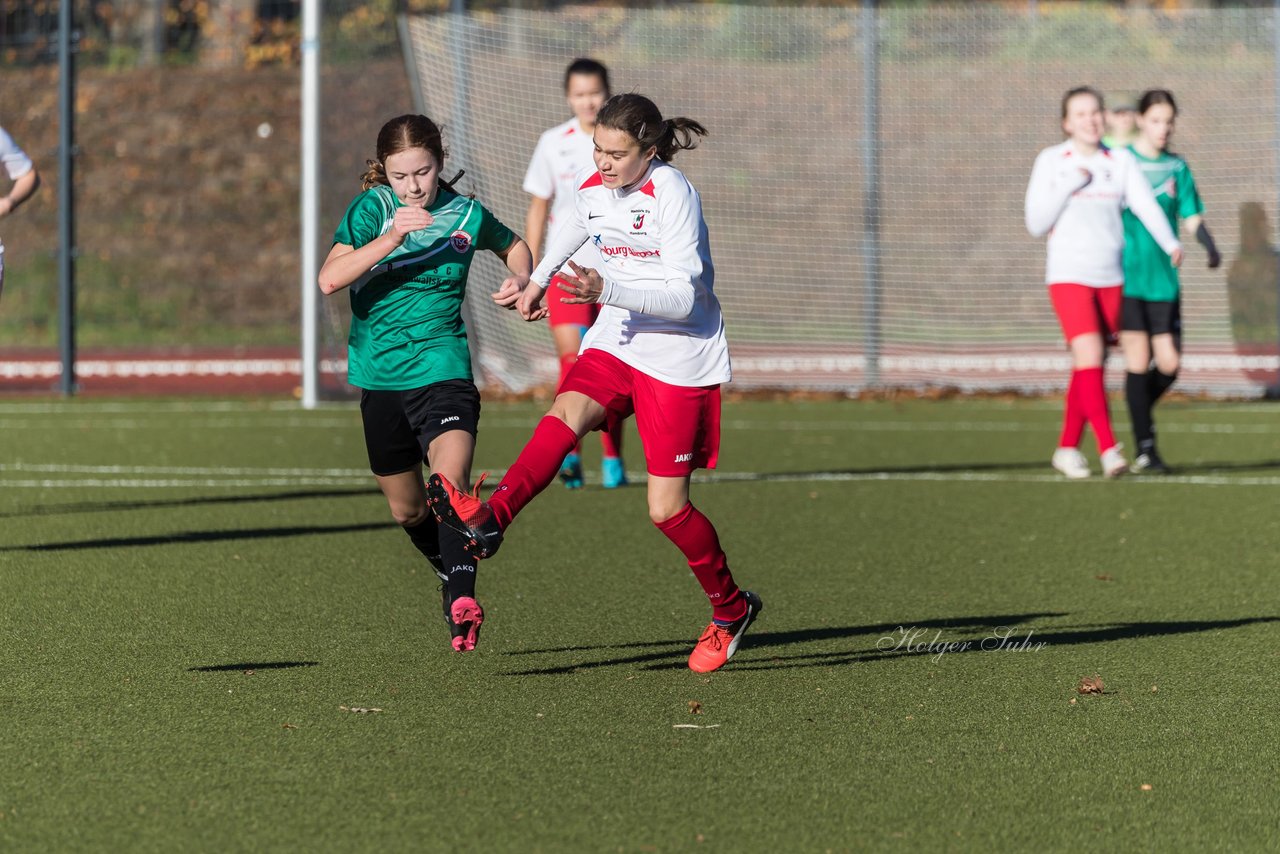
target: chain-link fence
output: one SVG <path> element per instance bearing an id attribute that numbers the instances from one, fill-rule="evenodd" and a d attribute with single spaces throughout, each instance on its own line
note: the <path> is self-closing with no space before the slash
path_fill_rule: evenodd
<path id="1" fill-rule="evenodd" d="M 1125 96 L 1156 85 L 1174 90 L 1182 110 L 1175 146 L 1192 164 L 1226 262 L 1211 272 L 1194 244 L 1184 273 L 1187 389 L 1246 394 L 1276 379 L 1276 263 L 1273 241 L 1277 194 L 1277 29 L 1273 8 L 1170 11 L 1049 2 L 828 8 L 748 5 L 485 7 L 458 17 L 439 2 L 404 15 L 407 44 L 399 43 L 397 5 L 340 0 L 323 4 L 321 245 L 353 193 L 382 121 L 420 106 L 444 124 L 452 164 L 469 170 L 463 185 L 518 231 L 528 202 L 520 183 L 538 133 L 570 116 L 559 88 L 564 67 L 575 55 L 594 55 L 613 68 L 615 89 L 648 93 L 667 113 L 696 117 L 712 130 L 702 147 L 677 160 L 703 193 L 738 380 L 742 386 L 857 388 L 870 382 L 1034 389 L 1057 387 L 1066 376 L 1066 358 L 1042 284 L 1044 249 L 1021 226 L 1022 197 L 1034 154 L 1058 140 L 1057 101 L 1066 88 L 1086 82 Z M 297 353 L 299 276 L 298 3 L 166 2 L 78 5 L 77 181 L 79 340 L 85 354 L 140 349 Z M 9 276 L 0 310 L 0 361 L 21 352 L 56 353 L 56 69 L 50 52 L 52 19 L 15 18 L 16 0 L 0 0 L 0 122 L 35 159 L 48 184 L 36 199 L 0 224 Z M 486 381 L 518 389 L 552 381 L 555 361 L 545 327 L 521 325 L 483 303 L 498 269 L 488 262 L 476 269 L 472 327 Z M 323 302 L 321 325 L 331 361 L 341 361 L 344 316 L 339 296 Z"/>
<path id="2" fill-rule="evenodd" d="M 1057 112 L 1062 91 L 1085 82 L 1131 101 L 1144 87 L 1172 88 L 1182 108 L 1175 148 L 1190 160 L 1228 261 L 1212 272 L 1193 243 L 1184 275 L 1187 358 L 1182 388 L 1245 393 L 1275 378 L 1277 265 L 1270 241 L 1276 198 L 1276 29 L 1273 9 L 1188 10 L 1175 13 L 1097 5 L 1035 3 L 823 8 L 699 6 L 654 10 L 509 11 L 484 17 L 422 16 L 410 18 L 411 44 L 428 111 L 454 129 L 456 164 L 468 168 L 480 197 L 508 221 L 520 222 L 526 201 L 518 181 L 538 133 L 568 116 L 558 89 L 566 59 L 588 53 L 614 67 L 619 88 L 649 93 L 667 113 L 692 116 L 712 129 L 703 147 L 678 161 L 703 193 L 739 385 L 859 388 L 869 383 L 950 385 L 968 389 L 1057 389 L 1070 365 L 1043 286 L 1044 246 L 1023 229 L 1022 201 L 1035 153 L 1061 139 Z M 502 383 L 516 387 L 548 381 L 555 366 L 543 357 L 542 330 L 526 330 L 477 301 L 473 308 L 483 362 Z"/>

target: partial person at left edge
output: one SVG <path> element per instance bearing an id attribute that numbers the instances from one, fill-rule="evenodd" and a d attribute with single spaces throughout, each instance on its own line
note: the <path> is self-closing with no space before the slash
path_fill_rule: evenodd
<path id="1" fill-rule="evenodd" d="M 0 220 L 6 218 L 33 195 L 40 186 L 40 178 L 32 160 L 14 141 L 1 125 L 0 128 L 0 159 L 12 183 L 10 189 L 0 200 Z M 4 285 L 4 244 L 0 239 L 0 297 L 2 297 Z"/>

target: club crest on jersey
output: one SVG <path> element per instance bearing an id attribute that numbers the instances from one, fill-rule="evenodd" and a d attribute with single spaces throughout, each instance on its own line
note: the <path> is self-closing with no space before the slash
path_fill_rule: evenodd
<path id="1" fill-rule="evenodd" d="M 1161 189 L 1165 195 L 1172 199 L 1177 198 L 1177 187 L 1175 178 L 1171 175 L 1164 183 Z"/>
<path id="2" fill-rule="evenodd" d="M 452 233 L 449 239 L 452 248 L 459 253 L 465 253 L 469 251 L 471 247 L 472 241 L 471 235 L 463 230 L 457 230 Z"/>
<path id="3" fill-rule="evenodd" d="M 650 209 L 633 209 L 631 212 L 633 215 L 632 229 L 631 230 L 633 234 L 642 234 L 647 233 L 642 230 L 644 226 L 646 217 Z"/>

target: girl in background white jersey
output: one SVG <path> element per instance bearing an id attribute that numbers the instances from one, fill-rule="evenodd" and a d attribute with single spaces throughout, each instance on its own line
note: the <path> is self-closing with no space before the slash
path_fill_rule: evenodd
<path id="1" fill-rule="evenodd" d="M 523 188 L 531 197 L 526 220 L 526 237 L 536 263 L 540 260 L 545 236 L 572 216 L 577 174 L 592 167 L 593 135 L 597 113 L 610 94 L 608 69 L 595 59 L 578 58 L 567 67 L 564 79 L 566 101 L 573 113 L 573 118 L 544 132 L 539 139 L 524 179 Z M 547 304 L 551 329 L 560 365 L 559 384 L 563 382 L 578 355 L 584 334 L 594 321 L 599 311 L 598 303 L 566 303 L 553 293 Z M 601 432 L 602 456 L 602 481 L 605 488 L 614 488 L 626 484 L 625 467 L 621 458 L 621 423 Z M 580 444 L 566 457 L 559 475 L 568 488 L 575 489 L 584 485 Z M 599 257 L 593 247 L 585 244 L 573 257 L 574 262 L 595 267 Z"/>
<path id="2" fill-rule="evenodd" d="M 1086 422 L 1093 428 L 1105 476 L 1116 477 L 1127 470 L 1127 463 L 1112 431 L 1102 374 L 1107 343 L 1114 343 L 1119 329 L 1123 285 L 1124 209 L 1129 207 L 1176 266 L 1181 263 L 1182 249 L 1131 152 L 1112 150 L 1101 144 L 1103 129 L 1102 95 L 1087 86 L 1068 91 L 1062 101 L 1062 126 L 1068 140 L 1044 150 L 1037 156 L 1025 199 L 1025 225 L 1033 236 L 1049 235 L 1046 279 L 1050 297 L 1072 354 L 1073 370 L 1067 392 L 1063 429 L 1051 464 L 1069 478 L 1089 477 L 1088 463 L 1078 449 Z"/>
<path id="3" fill-rule="evenodd" d="M 552 406 L 488 503 L 459 491 L 445 479 L 434 475 L 428 484 L 429 500 L 442 523 L 462 532 L 480 558 L 494 554 L 514 516 L 554 479 L 561 459 L 585 433 L 633 413 L 646 455 L 649 518 L 682 552 L 713 607 L 712 619 L 689 657 L 689 667 L 699 673 L 719 669 L 733 654 L 742 636 L 761 609 L 760 597 L 736 587 L 713 524 L 689 502 L 690 476 L 697 467 L 715 467 L 719 444 L 720 384 L 730 380 L 730 364 L 721 310 L 713 291 L 714 273 L 699 194 L 669 162 L 678 150 L 693 148 L 706 129 L 688 118 L 663 119 L 656 105 L 639 94 L 614 96 L 600 110 L 594 135 L 594 169 L 581 174 L 573 216 L 558 232 L 525 290 L 505 286 L 494 299 L 532 322 L 545 317 L 544 291 L 563 264 L 569 264 L 559 288 L 573 304 L 601 303 L 604 307 Z M 596 269 L 568 260 L 585 240 L 597 247 L 601 261 Z"/>
<path id="4" fill-rule="evenodd" d="M 13 185 L 7 194 L 0 198 L 0 220 L 6 217 L 37 191 L 40 182 L 39 176 L 30 157 L 16 144 L 4 129 L 0 126 L 0 161 Z M 3 291 L 4 279 L 4 246 L 0 241 L 0 295 Z"/>

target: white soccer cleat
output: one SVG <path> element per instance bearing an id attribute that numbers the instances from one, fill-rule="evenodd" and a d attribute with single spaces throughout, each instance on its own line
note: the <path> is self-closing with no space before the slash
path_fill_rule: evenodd
<path id="1" fill-rule="evenodd" d="M 1060 447 L 1055 450 L 1052 459 L 1052 466 L 1063 475 L 1071 479 L 1081 479 L 1088 478 L 1091 474 L 1087 460 L 1077 448 L 1067 447 Z"/>
<path id="2" fill-rule="evenodd" d="M 1116 478 L 1129 471 L 1128 462 L 1122 451 L 1122 446 L 1118 444 L 1102 453 L 1100 458 L 1103 471 L 1107 478 Z"/>

